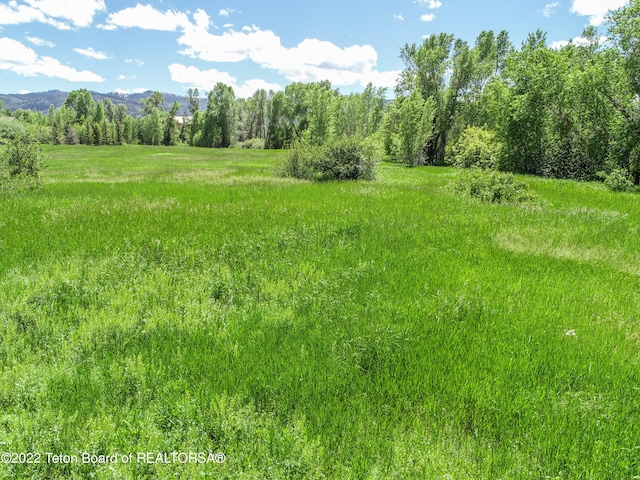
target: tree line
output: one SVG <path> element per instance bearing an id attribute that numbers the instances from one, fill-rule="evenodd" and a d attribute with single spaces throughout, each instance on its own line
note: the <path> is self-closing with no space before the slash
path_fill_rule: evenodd
<path id="1" fill-rule="evenodd" d="M 25 124 L 38 140 L 53 143 L 176 145 L 180 143 L 200 147 L 288 148 L 297 144 L 320 145 L 337 138 L 367 139 L 389 157 L 410 165 L 448 165 L 489 167 L 519 173 L 589 180 L 614 171 L 625 175 L 636 184 L 640 183 L 640 31 L 640 0 L 632 0 L 629 5 L 609 14 L 605 37 L 593 26 L 586 28 L 580 37 L 560 48 L 551 48 L 543 31 L 531 33 L 518 49 L 513 45 L 507 32 L 482 31 L 472 44 L 446 33 L 428 36 L 419 44 L 406 44 L 399 53 L 405 67 L 398 79 L 393 100 L 387 98 L 387 91 L 369 84 L 362 93 L 343 95 L 328 82 L 292 83 L 280 92 L 257 90 L 249 99 L 236 98 L 232 88 L 220 82 L 208 92 L 205 110 L 201 111 L 199 89 L 188 89 L 186 111 L 176 102 L 168 107 L 159 91 L 144 100 L 144 114 L 136 119 L 127 113 L 125 105 L 115 105 L 109 100 L 95 102 L 86 89 L 72 91 L 62 107 L 43 113 L 21 110 L 8 113 Z M 7 123 L 0 122 L 0 139 Z"/>

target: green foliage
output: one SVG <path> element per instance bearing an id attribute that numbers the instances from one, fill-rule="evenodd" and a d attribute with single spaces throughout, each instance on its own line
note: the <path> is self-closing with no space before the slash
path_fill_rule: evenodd
<path id="1" fill-rule="evenodd" d="M 476 45 L 472 48 L 464 41 L 449 34 L 429 35 L 420 46 L 407 44 L 401 51 L 401 58 L 405 64 L 405 68 L 400 77 L 396 91 L 404 96 L 416 90 L 420 92 L 423 98 L 431 100 L 435 108 L 433 132 L 424 150 L 425 163 L 431 165 L 444 165 L 447 143 L 461 115 L 466 115 L 469 120 L 475 120 L 483 114 L 482 109 L 475 108 L 476 103 L 482 95 L 486 85 L 501 73 L 505 60 L 512 49 L 507 33 L 503 31 L 497 37 L 490 31 L 484 31 L 477 37 Z"/>
<path id="2" fill-rule="evenodd" d="M 203 117 L 201 134 L 198 141 L 197 146 L 219 148 L 227 148 L 233 145 L 236 140 L 236 120 L 235 95 L 232 87 L 225 85 L 219 81 L 209 93 L 207 107 Z"/>
<path id="3" fill-rule="evenodd" d="M 474 169 L 461 171 L 451 185 L 452 190 L 459 193 L 463 193 L 487 203 L 537 203 L 539 200 L 536 194 L 532 192 L 526 183 L 516 178 L 513 174 L 492 170 Z"/>
<path id="4" fill-rule="evenodd" d="M 500 156 L 501 144 L 497 141 L 493 132 L 481 127 L 469 126 L 464 130 L 459 138 L 452 148 L 452 162 L 454 166 L 462 168 L 478 167 L 481 168 L 497 168 Z"/>
<path id="5" fill-rule="evenodd" d="M 629 191 L 634 187 L 632 177 L 626 169 L 622 168 L 614 168 L 609 172 L 599 172 L 598 176 L 603 179 L 606 186 L 612 191 L 620 192 Z"/>
<path id="6" fill-rule="evenodd" d="M 92 115 L 95 108 L 95 102 L 90 92 L 86 89 L 78 89 L 70 92 L 66 100 L 64 105 L 68 108 L 76 112 L 76 121 L 80 123 L 86 120 Z"/>
<path id="7" fill-rule="evenodd" d="M 435 109 L 433 99 L 425 100 L 416 88 L 409 96 L 397 98 L 388 110 L 385 122 L 385 142 L 388 153 L 394 156 L 400 161 L 410 166 L 422 165 L 426 163 L 425 152 L 428 143 L 432 137 Z"/>
<path id="8" fill-rule="evenodd" d="M 27 133 L 27 129 L 23 123 L 11 117 L 0 117 L 0 145 L 19 138 L 25 137 Z"/>
<path id="9" fill-rule="evenodd" d="M 240 148 L 247 149 L 265 149 L 265 139 L 263 138 L 255 137 L 239 143 L 236 146 Z"/>
<path id="10" fill-rule="evenodd" d="M 28 190 L 34 189 L 40 187 L 39 172 L 44 166 L 46 157 L 40 145 L 24 137 L 20 137 L 9 142 L 0 152 L 0 188 L 5 191 Z"/>
<path id="11" fill-rule="evenodd" d="M 375 176 L 375 162 L 371 149 L 353 137 L 332 139 L 319 147 L 300 140 L 290 151 L 287 157 L 276 169 L 276 176 L 289 177 L 318 181 L 343 180 L 373 180 Z"/>

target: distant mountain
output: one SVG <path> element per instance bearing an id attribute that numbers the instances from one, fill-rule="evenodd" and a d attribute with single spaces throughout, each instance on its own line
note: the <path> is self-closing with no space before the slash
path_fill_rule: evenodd
<path id="1" fill-rule="evenodd" d="M 0 103 L 14 111 L 17 109 L 27 109 L 40 111 L 46 113 L 51 105 L 57 108 L 64 104 L 69 92 L 65 92 L 57 90 L 20 94 L 0 94 Z M 148 98 L 152 92 L 148 91 L 141 93 L 130 94 L 112 93 L 102 93 L 91 91 L 90 93 L 95 101 L 110 99 L 115 105 L 120 104 L 125 104 L 130 115 L 136 117 L 142 115 L 142 107 L 139 100 Z M 163 93 L 165 101 L 165 109 L 168 110 L 175 100 L 181 105 L 180 113 L 188 112 L 188 97 L 169 93 Z M 201 111 L 206 107 L 206 98 L 201 99 Z"/>

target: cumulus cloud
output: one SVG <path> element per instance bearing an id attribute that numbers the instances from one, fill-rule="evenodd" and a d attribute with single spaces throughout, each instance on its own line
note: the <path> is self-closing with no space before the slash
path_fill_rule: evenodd
<path id="1" fill-rule="evenodd" d="M 560 6 L 560 2 L 553 2 L 546 4 L 543 10 L 542 9 L 542 13 L 545 17 L 549 17 L 555 13 L 555 9 L 559 6 Z"/>
<path id="2" fill-rule="evenodd" d="M 31 43 L 34 45 L 42 47 L 54 48 L 56 46 L 55 43 L 36 37 L 25 36 L 27 37 L 24 37 Z"/>
<path id="3" fill-rule="evenodd" d="M 436 9 L 442 6 L 441 2 L 437 0 L 415 0 L 414 4 L 415 3 L 430 9 Z"/>
<path id="4" fill-rule="evenodd" d="M 211 90 L 216 83 L 220 82 L 232 87 L 236 97 L 245 98 L 252 96 L 255 91 L 261 89 L 278 91 L 283 89 L 279 84 L 269 83 L 260 79 L 253 79 L 246 81 L 240 86 L 237 82 L 237 78 L 232 76 L 228 73 L 219 71 L 216 69 L 201 70 L 192 66 L 186 66 L 179 64 L 173 64 L 168 67 L 172 80 L 187 87 L 193 87 L 197 88 L 201 91 Z"/>
<path id="5" fill-rule="evenodd" d="M 40 11 L 31 7 L 23 5 L 17 5 L 14 1 L 8 5 L 6 4 L 0 4 L 0 24 L 5 25 L 15 25 L 25 23 L 37 22 L 46 23 L 48 18 Z"/>
<path id="6" fill-rule="evenodd" d="M 0 24 L 18 24 L 36 22 L 49 24 L 60 29 L 68 29 L 72 27 L 87 27 L 91 24 L 96 13 L 107 10 L 103 0 L 25 0 L 19 3 L 14 0 L 6 4 L 0 4 Z"/>
<path id="7" fill-rule="evenodd" d="M 225 9 L 220 9 L 218 13 L 218 15 L 226 17 L 228 17 L 233 13 L 242 13 L 235 9 L 227 8 Z"/>
<path id="8" fill-rule="evenodd" d="M 377 52 L 369 45 L 355 45 L 348 47 L 339 47 L 330 42 L 307 38 L 294 47 L 284 47 L 279 37 L 271 30 L 262 30 L 256 26 L 245 26 L 240 31 L 228 30 L 218 35 L 209 32 L 210 18 L 202 9 L 191 14 L 193 22 L 186 13 L 171 10 L 162 12 L 149 5 L 138 5 L 110 14 L 104 28 L 138 28 L 169 31 L 179 31 L 178 44 L 183 47 L 178 53 L 192 58 L 210 62 L 238 62 L 249 60 L 261 66 L 278 72 L 290 81 L 312 82 L 322 80 L 328 80 L 337 85 L 366 84 L 370 81 L 381 87 L 394 86 L 397 72 L 376 72 Z M 174 66 L 169 70 L 177 79 L 188 67 Z M 220 78 L 221 73 L 213 69 L 204 71 L 210 76 Z M 225 9 L 226 13 L 232 13 L 232 9 Z"/>
<path id="9" fill-rule="evenodd" d="M 401 14 L 395 14 L 393 15 L 394 19 L 401 21 L 405 20 L 404 19 L 404 16 Z"/>
<path id="10" fill-rule="evenodd" d="M 596 26 L 604 22 L 606 14 L 611 10 L 619 9 L 627 4 L 628 0 L 573 0 L 573 3 L 571 11 L 579 15 L 588 16 L 590 17 L 590 24 Z"/>
<path id="11" fill-rule="evenodd" d="M 108 30 L 119 28 L 139 28 L 148 30 L 169 31 L 175 31 L 192 25 L 186 13 L 169 10 L 165 12 L 161 12 L 150 5 L 146 5 L 136 4 L 136 7 L 129 7 L 114 13 L 109 14 L 105 23 L 107 24 L 101 27 Z M 205 22 L 202 10 L 197 10 L 193 17 L 197 26 Z M 206 19 L 208 26 L 208 15 Z"/>
<path id="12" fill-rule="evenodd" d="M 563 48 L 571 43 L 578 46 L 588 46 L 592 44 L 592 40 L 588 38 L 578 36 L 569 41 L 565 40 L 555 41 L 550 44 L 550 48 L 559 50 Z M 596 40 L 598 44 L 602 44 L 607 43 L 609 39 L 605 36 L 601 36 Z"/>
<path id="13" fill-rule="evenodd" d="M 202 29 L 188 27 L 177 41 L 185 47 L 180 53 L 189 57 L 212 62 L 238 62 L 249 59 L 263 67 L 277 71 L 290 81 L 311 82 L 326 79 L 337 85 L 349 85 L 357 83 L 365 85 L 373 78 L 378 80 L 388 78 L 377 74 L 374 69 L 377 62 L 377 52 L 369 45 L 341 48 L 330 42 L 313 39 L 305 39 L 296 46 L 288 48 L 282 45 L 280 38 L 271 31 L 252 26 L 243 28 L 242 32 L 228 31 L 220 35 L 214 35 Z M 379 86 L 395 86 L 395 80 L 392 84 L 376 85 Z"/>
<path id="14" fill-rule="evenodd" d="M 420 18 L 421 21 L 424 22 L 431 22 L 435 19 L 435 15 L 433 14 L 423 14 Z"/>
<path id="15" fill-rule="evenodd" d="M 87 57 L 94 59 L 100 60 L 104 60 L 110 58 L 107 54 L 103 52 L 97 51 L 90 47 L 86 48 L 88 49 L 75 48 L 74 50 L 75 52 Z"/>
<path id="16" fill-rule="evenodd" d="M 137 78 L 137 76 L 136 75 L 128 76 L 122 74 L 117 77 L 119 81 L 120 80 L 132 80 Z"/>
<path id="17" fill-rule="evenodd" d="M 4 37 L 0 39 L 0 70 L 7 70 L 25 76 L 39 76 L 43 75 L 48 77 L 59 78 L 75 82 L 101 82 L 105 80 L 102 77 L 94 73 L 86 70 L 80 71 L 68 66 L 62 64 L 56 59 L 46 56 L 39 56 L 35 51 L 21 43 L 13 39 Z"/>

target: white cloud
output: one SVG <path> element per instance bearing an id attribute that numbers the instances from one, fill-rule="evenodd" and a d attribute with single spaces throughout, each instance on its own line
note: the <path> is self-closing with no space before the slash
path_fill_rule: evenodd
<path id="1" fill-rule="evenodd" d="M 628 0 L 573 0 L 573 3 L 571 11 L 579 15 L 588 16 L 590 17 L 590 24 L 596 26 L 604 22 L 605 16 L 609 10 L 615 10 L 624 6 L 628 3 Z"/>
<path id="2" fill-rule="evenodd" d="M 55 43 L 48 41 L 42 39 L 37 37 L 32 37 L 28 36 L 26 37 L 25 37 L 29 42 L 37 46 L 53 48 L 56 46 Z"/>
<path id="3" fill-rule="evenodd" d="M 18 6 L 13 2 L 8 5 L 4 4 L 0 4 L 0 24 L 7 25 L 15 25 L 25 23 L 37 22 L 46 23 L 48 18 L 41 12 L 42 11 L 23 5 Z"/>
<path id="4" fill-rule="evenodd" d="M 135 88 L 133 89 L 115 89 L 115 93 L 122 95 L 126 95 L 138 93 L 143 93 L 150 90 L 147 88 Z"/>
<path id="5" fill-rule="evenodd" d="M 404 16 L 401 14 L 395 14 L 394 13 L 393 18 L 397 20 L 402 21 L 404 20 Z"/>
<path id="6" fill-rule="evenodd" d="M 431 9 L 436 9 L 442 6 L 441 2 L 437 0 L 415 0 L 414 4 L 415 3 L 428 8 Z"/>
<path id="7" fill-rule="evenodd" d="M 76 27 L 86 27 L 91 24 L 96 13 L 102 11 L 106 11 L 106 6 L 103 0 L 25 0 L 26 3 L 50 17 L 70 20 Z"/>
<path id="8" fill-rule="evenodd" d="M 49 24 L 60 29 L 70 29 L 69 21 L 76 27 L 87 27 L 91 24 L 96 13 L 107 9 L 103 0 L 25 0 L 20 4 L 16 1 L 12 1 L 7 4 L 0 4 L 0 24 L 18 24 L 36 22 Z"/>
<path id="9" fill-rule="evenodd" d="M 560 2 L 555 1 L 557 2 L 552 2 L 545 5 L 544 10 L 543 8 L 542 13 L 545 17 L 549 17 L 555 13 L 555 9 L 559 6 L 560 6 Z"/>
<path id="10" fill-rule="evenodd" d="M 227 23 L 223 25 L 223 28 L 227 28 L 228 29 L 233 28 L 234 24 L 230 23 Z"/>
<path id="11" fill-rule="evenodd" d="M 589 46 L 593 40 L 587 38 L 578 36 L 574 38 L 570 41 L 565 40 L 555 41 L 551 43 L 550 48 L 555 49 L 559 49 L 563 48 L 571 43 L 578 46 Z M 600 36 L 597 40 L 598 43 L 601 44 L 607 43 L 609 39 L 605 36 Z"/>
<path id="12" fill-rule="evenodd" d="M 218 15 L 226 17 L 228 17 L 233 13 L 241 13 L 241 12 L 235 9 L 227 8 L 225 9 L 220 9 L 218 13 Z"/>
<path id="13" fill-rule="evenodd" d="M 139 66 L 143 66 L 145 62 L 139 59 L 125 59 L 125 63 L 135 63 Z"/>
<path id="14" fill-rule="evenodd" d="M 178 43 L 186 47 L 180 53 L 193 58 L 199 58 L 206 61 L 219 62 L 238 62 L 252 57 L 254 53 L 260 50 L 277 50 L 281 53 L 280 39 L 270 31 L 260 31 L 242 32 L 228 31 L 220 35 L 214 35 L 205 30 L 191 27 L 185 30 L 182 36 L 178 39 Z"/>
<path id="15" fill-rule="evenodd" d="M 146 5 L 136 4 L 136 7 L 129 7 L 109 15 L 106 21 L 106 25 L 101 27 L 105 29 L 126 28 L 133 28 L 135 27 L 148 30 L 174 31 L 191 26 L 188 16 L 182 12 L 172 11 L 160 12 L 150 5 Z M 208 18 L 205 12 L 199 9 L 194 15 L 197 26 L 204 22 L 204 17 L 202 13 Z"/>
<path id="16" fill-rule="evenodd" d="M 202 9 L 197 9 L 193 15 L 195 26 L 202 29 L 208 29 L 211 22 L 208 14 Z"/>
<path id="17" fill-rule="evenodd" d="M 236 96 L 240 98 L 247 98 L 253 95 L 255 91 L 261 89 L 278 91 L 283 89 L 280 85 L 272 83 L 259 79 L 251 79 L 238 86 L 237 79 L 228 73 L 219 71 L 215 69 L 201 70 L 192 66 L 186 66 L 179 64 L 173 64 L 168 67 L 172 80 L 184 86 L 197 88 L 202 92 L 210 90 L 214 87 L 216 83 L 220 82 L 232 87 Z"/>
<path id="18" fill-rule="evenodd" d="M 148 29 L 182 32 L 177 41 L 183 48 L 178 52 L 189 57 L 211 62 L 240 62 L 248 59 L 262 67 L 277 71 L 290 81 L 312 82 L 322 80 L 328 80 L 337 85 L 366 84 L 373 79 L 386 82 L 375 86 L 395 86 L 395 72 L 380 73 L 374 70 L 377 61 L 377 52 L 369 45 L 358 45 L 342 48 L 328 42 L 315 39 L 306 39 L 294 47 L 289 48 L 282 45 L 279 37 L 269 30 L 262 30 L 255 25 L 243 27 L 240 33 L 231 29 L 219 35 L 215 35 L 209 32 L 210 18 L 203 10 L 198 10 L 192 15 L 193 23 L 187 14 L 175 11 L 162 12 L 149 5 L 137 5 L 109 15 L 106 26 L 121 27 L 136 27 Z M 172 74 L 177 75 L 182 74 L 187 67 L 174 67 Z M 213 70 L 206 70 L 209 76 L 219 76 L 220 72 Z M 232 9 L 226 9 L 226 13 L 232 13 Z M 393 83 L 388 79 L 394 75 Z M 227 24 L 226 29 L 233 25 Z"/>
<path id="19" fill-rule="evenodd" d="M 137 76 L 135 75 L 130 76 L 126 76 L 122 74 L 117 77 L 119 81 L 120 80 L 132 80 L 137 78 Z"/>
<path id="20" fill-rule="evenodd" d="M 46 56 L 38 56 L 36 52 L 30 48 L 15 40 L 6 37 L 0 39 L 0 70 L 7 70 L 25 76 L 38 76 L 43 75 L 48 77 L 59 78 L 76 82 L 101 82 L 105 80 L 100 76 L 87 70 L 81 71 L 76 70 L 71 67 L 62 64 L 56 59 Z"/>
<path id="21" fill-rule="evenodd" d="M 103 52 L 97 51 L 90 47 L 86 48 L 88 49 L 75 48 L 74 50 L 75 52 L 85 56 L 91 58 L 99 60 L 104 60 L 110 58 L 107 54 Z"/>
<path id="22" fill-rule="evenodd" d="M 435 19 L 435 15 L 433 14 L 423 14 L 420 18 L 421 21 L 424 22 L 431 22 Z"/>
<path id="23" fill-rule="evenodd" d="M 191 28 L 186 30 L 177 42 L 187 47 L 179 52 L 190 57 L 213 62 L 238 62 L 249 59 L 263 67 L 277 71 L 290 81 L 310 82 L 322 80 L 328 80 L 337 85 L 351 85 L 357 83 L 365 85 L 373 78 L 378 80 L 387 78 L 374 71 L 377 60 L 377 53 L 374 48 L 368 45 L 341 48 L 330 42 L 313 39 L 305 39 L 295 47 L 289 48 L 283 46 L 279 37 L 269 30 L 261 30 L 255 26 L 244 28 L 242 32 L 229 31 L 219 35 L 214 35 L 201 29 Z M 392 84 L 386 83 L 378 86 L 395 86 L 395 80 Z"/>

